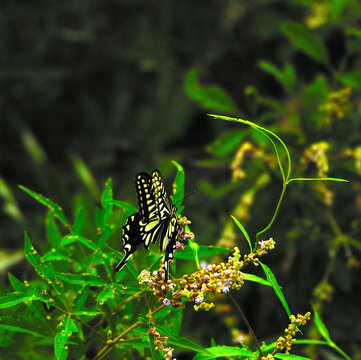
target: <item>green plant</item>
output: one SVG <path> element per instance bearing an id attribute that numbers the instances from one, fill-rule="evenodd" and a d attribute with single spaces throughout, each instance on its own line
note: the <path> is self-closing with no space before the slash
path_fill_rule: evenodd
<path id="1" fill-rule="evenodd" d="M 152 251 L 148 254 L 136 254 L 134 264 L 130 260 L 123 271 L 114 274 L 113 266 L 122 255 L 108 243 L 115 231 L 136 208 L 113 198 L 111 178 L 107 181 L 100 199 L 101 207 L 96 209 L 92 226 L 85 227 L 86 210 L 80 203 L 75 209 L 74 222 L 70 222 L 60 206 L 41 195 L 21 186 L 24 191 L 49 209 L 46 219 L 46 242 L 37 242 L 42 249 L 42 256 L 34 247 L 27 233 L 25 233 L 25 256 L 40 278 L 21 281 L 9 273 L 9 280 L 13 291 L 0 298 L 1 334 L 0 344 L 4 355 L 9 358 L 14 355 L 25 358 L 30 353 L 40 359 L 44 359 L 54 352 L 56 359 L 77 358 L 103 359 L 109 352 L 115 351 L 118 358 L 172 358 L 174 349 L 197 352 L 193 359 L 210 359 L 220 357 L 235 357 L 241 359 L 305 359 L 300 356 L 289 354 L 296 332 L 310 318 L 310 314 L 293 316 L 282 290 L 270 268 L 258 260 L 275 247 L 274 239 L 260 240 L 260 235 L 269 229 L 275 220 L 287 186 L 291 181 L 310 180 L 346 181 L 338 178 L 291 178 L 291 160 L 289 152 L 283 141 L 274 133 L 249 121 L 221 116 L 214 117 L 249 125 L 266 137 L 272 144 L 283 181 L 282 191 L 275 211 L 268 225 L 256 234 L 253 245 L 246 230 L 236 218 L 231 217 L 247 240 L 250 249 L 248 254 L 242 255 L 237 247 L 233 249 L 197 245 L 188 226 L 191 222 L 180 216 L 179 220 L 183 227 L 179 239 L 185 241 L 185 248 L 176 251 L 173 267 L 174 278 L 165 284 L 162 277 L 162 256 Z M 209 310 L 216 305 L 215 293 L 230 296 L 240 314 L 247 324 L 255 342 L 255 347 L 243 343 L 242 347 L 232 346 L 219 346 L 213 342 L 212 347 L 204 347 L 189 339 L 179 336 L 184 305 L 191 301 L 195 310 Z M 231 294 L 231 290 L 240 290 L 245 281 L 252 281 L 264 286 L 272 287 L 290 319 L 290 324 L 285 335 L 272 342 L 260 344 L 243 312 Z M 315 324 L 324 340 L 297 340 L 296 343 L 330 346 L 349 360 L 331 339 L 315 307 Z M 182 199 L 184 192 L 184 171 L 180 164 L 173 162 L 177 169 L 173 197 Z M 227 261 L 199 268 L 199 259 L 232 252 Z M 260 265 L 267 279 L 242 271 L 249 264 Z M 186 273 L 177 264 L 179 260 L 187 260 Z M 286 159 L 286 169 L 279 149 L 280 144 Z M 62 225 L 61 231 L 57 223 Z"/>

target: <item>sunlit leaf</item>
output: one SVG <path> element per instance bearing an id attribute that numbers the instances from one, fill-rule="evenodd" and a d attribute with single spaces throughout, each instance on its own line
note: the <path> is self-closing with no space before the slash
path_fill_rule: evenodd
<path id="1" fill-rule="evenodd" d="M 247 350 L 238 347 L 226 346 L 214 346 L 212 347 L 206 348 L 207 353 L 198 352 L 194 357 L 193 360 L 202 360 L 215 359 L 219 357 L 223 357 L 228 358 L 232 356 L 236 356 L 248 358 L 252 358 L 256 359 L 257 356 L 251 352 Z M 211 355 L 206 354 L 211 352 Z"/>
<path id="2" fill-rule="evenodd" d="M 251 243 L 250 238 L 247 232 L 241 223 L 235 217 L 231 215 L 231 217 L 234 222 L 238 227 L 241 231 L 245 237 L 247 241 L 251 252 L 252 252 L 252 247 Z"/>
<path id="3" fill-rule="evenodd" d="M 257 282 L 257 283 L 268 286 L 272 286 L 272 284 L 268 281 L 264 279 L 253 274 L 243 273 L 244 277 L 244 280 L 247 281 Z"/>
<path id="4" fill-rule="evenodd" d="M 282 292 L 281 288 L 278 284 L 276 279 L 269 267 L 268 267 L 264 264 L 260 262 L 259 262 L 265 274 L 267 279 L 271 284 L 277 296 L 281 302 L 288 316 L 292 316 L 287 302 Z"/>

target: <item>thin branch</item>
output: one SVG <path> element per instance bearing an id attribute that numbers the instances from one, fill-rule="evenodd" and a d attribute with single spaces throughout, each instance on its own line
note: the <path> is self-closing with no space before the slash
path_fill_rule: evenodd
<path id="1" fill-rule="evenodd" d="M 108 340 L 106 345 L 101 349 L 95 357 L 94 360 L 100 360 L 104 358 L 111 350 L 116 344 L 123 340 L 124 337 L 133 330 L 142 324 L 142 322 L 138 321 L 131 326 L 113 340 Z M 148 316 L 152 316 L 156 313 L 163 309 L 166 306 L 163 304 L 151 312 Z"/>
<path id="2" fill-rule="evenodd" d="M 100 337 L 105 341 L 107 340 L 105 336 L 104 336 L 94 328 L 90 325 L 83 321 L 79 318 L 76 316 L 72 314 L 70 314 L 71 317 L 82 324 L 87 327 L 96 334 Z"/>
<path id="3" fill-rule="evenodd" d="M 260 354 L 262 357 L 264 356 L 261 349 L 260 345 L 256 336 L 252 328 L 245 315 L 236 301 L 230 293 L 228 293 L 232 301 L 241 315 L 245 323 L 248 328 L 250 333 L 251 333 L 254 340 L 256 344 Z"/>

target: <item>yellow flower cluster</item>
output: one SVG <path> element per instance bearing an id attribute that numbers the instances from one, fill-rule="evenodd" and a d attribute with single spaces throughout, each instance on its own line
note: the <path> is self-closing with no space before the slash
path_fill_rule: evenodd
<path id="1" fill-rule="evenodd" d="M 292 344 L 295 340 L 294 337 L 296 333 L 300 331 L 298 327 L 306 324 L 307 320 L 309 320 L 312 313 L 308 312 L 304 315 L 302 315 L 298 314 L 296 318 L 293 314 L 289 318 L 291 322 L 285 330 L 285 334 L 286 333 L 285 337 L 279 337 L 276 343 L 276 348 L 279 350 L 285 350 L 285 353 L 288 354 L 291 348 Z"/>
<path id="2" fill-rule="evenodd" d="M 330 147 L 329 143 L 324 141 L 320 141 L 322 142 L 315 143 L 306 149 L 301 159 L 301 164 L 305 169 L 309 164 L 313 164 L 317 169 L 317 177 L 326 177 L 329 170 L 329 164 L 328 160 L 327 153 Z"/>
<path id="3" fill-rule="evenodd" d="M 233 255 L 229 257 L 227 263 L 214 264 L 210 264 L 190 275 L 185 275 L 180 279 L 173 282 L 169 280 L 165 284 L 163 280 L 163 271 L 162 264 L 160 269 L 150 274 L 147 270 L 143 270 L 139 276 L 139 283 L 145 285 L 163 304 L 167 306 L 171 304 L 174 308 L 182 306 L 184 301 L 190 301 L 194 302 L 194 310 L 203 309 L 207 311 L 214 307 L 214 303 L 205 301 L 207 293 L 213 293 L 226 294 L 232 289 L 238 289 L 244 284 L 244 276 L 241 269 L 250 263 L 258 265 L 258 257 L 264 255 L 276 245 L 272 238 L 268 240 L 260 242 L 257 251 L 244 255 L 242 260 L 238 247 L 234 248 Z"/>
<path id="4" fill-rule="evenodd" d="M 309 168 L 315 167 L 317 177 L 326 177 L 329 170 L 329 163 L 327 153 L 330 147 L 329 143 L 323 141 L 315 143 L 306 149 L 300 161 L 305 171 Z M 332 205 L 334 196 L 333 192 L 329 190 L 327 182 L 316 182 L 312 184 L 312 185 L 322 201 L 328 206 Z"/>
<path id="5" fill-rule="evenodd" d="M 313 294 L 321 301 L 331 301 L 332 297 L 333 290 L 334 290 L 332 286 L 329 282 L 325 281 L 323 281 L 314 289 Z"/>
<path id="6" fill-rule="evenodd" d="M 242 143 L 237 152 L 230 166 L 232 171 L 232 178 L 233 182 L 236 182 L 244 178 L 245 178 L 246 174 L 244 170 L 242 168 L 243 163 L 247 155 L 250 156 L 254 157 L 263 158 L 264 154 L 262 150 L 257 148 L 251 143 L 247 141 L 247 142 Z"/>
<path id="7" fill-rule="evenodd" d="M 320 106 L 320 110 L 324 116 L 324 125 L 327 125 L 331 123 L 332 119 L 336 117 L 338 119 L 344 118 L 347 113 L 348 113 L 350 109 L 349 100 L 351 93 L 351 87 L 346 87 L 338 91 L 330 92 L 326 101 Z"/>

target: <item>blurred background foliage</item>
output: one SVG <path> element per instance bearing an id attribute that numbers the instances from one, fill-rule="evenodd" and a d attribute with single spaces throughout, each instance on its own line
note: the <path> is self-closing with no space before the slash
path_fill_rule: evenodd
<path id="1" fill-rule="evenodd" d="M 361 96 L 361 4 L 358 0 L 226 1 L 96 1 L 26 2 L 19 1 L 3 2 L 0 6 L 0 79 L 1 86 L 0 191 L 3 211 L 0 216 L 0 255 L 1 289 L 6 290 L 8 270 L 21 279 L 29 277 L 29 266 L 23 259 L 23 232 L 26 227 L 37 247 L 44 242 L 44 209 L 16 187 L 21 184 L 49 197 L 62 206 L 69 217 L 80 202 L 93 212 L 105 180 L 112 176 L 116 199 L 135 204 L 134 177 L 139 172 L 160 168 L 170 184 L 175 171 L 169 160 L 176 159 L 186 170 L 186 192 L 198 187 L 201 191 L 187 199 L 184 213 L 192 222 L 192 229 L 199 243 L 246 248 L 244 240 L 231 223 L 229 214 L 236 216 L 253 236 L 270 221 L 281 190 L 282 182 L 271 146 L 266 140 L 248 128 L 207 117 L 207 112 L 246 118 L 267 127 L 282 137 L 291 151 L 294 176 L 333 176 L 348 179 L 350 183 L 293 183 L 289 186 L 276 223 L 267 234 L 276 240 L 278 247 L 267 260 L 283 289 L 293 312 L 305 313 L 313 301 L 320 309 L 334 341 L 354 359 L 360 359 L 361 279 L 360 275 L 361 139 L 360 112 Z M 185 312 L 181 333 L 209 345 L 211 337 L 224 344 L 231 344 L 246 328 L 226 299 L 220 309 L 206 313 Z M 261 338 L 284 328 L 288 320 L 271 290 L 248 283 L 236 297 Z M 308 356 L 324 359 L 338 359 L 327 350 L 308 347 Z M 117 234 L 110 241 L 120 249 L 121 220 Z"/>

